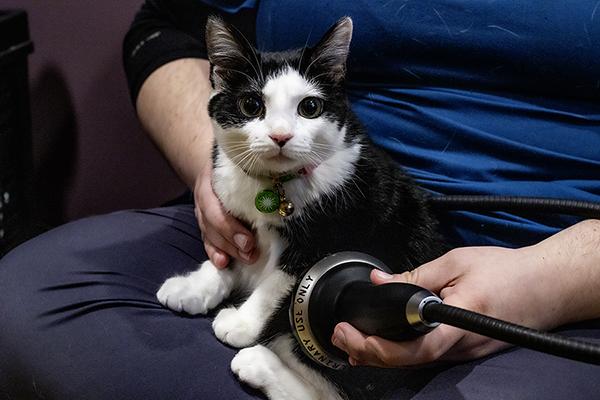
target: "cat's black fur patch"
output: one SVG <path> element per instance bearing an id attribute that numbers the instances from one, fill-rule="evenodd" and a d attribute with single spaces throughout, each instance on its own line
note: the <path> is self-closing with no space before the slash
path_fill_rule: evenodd
<path id="1" fill-rule="evenodd" d="M 299 278 L 304 271 L 326 256 L 341 251 L 358 251 L 375 256 L 397 273 L 410 270 L 443 254 L 447 249 L 443 239 L 438 230 L 437 222 L 428 209 L 424 194 L 389 156 L 372 144 L 366 136 L 362 136 L 362 130 L 351 116 L 354 131 L 360 138 L 363 147 L 356 171 L 349 182 L 339 189 L 335 195 L 321 199 L 319 203 L 306 210 L 306 219 L 285 221 L 285 227 L 279 230 L 289 243 L 281 258 L 282 269 Z M 344 390 L 352 399 L 365 398 L 373 399 L 399 385 L 405 385 L 405 372 L 365 368 L 338 371 L 334 371 L 318 365 L 310 359 L 296 346 L 295 352 L 302 361 L 319 371 Z M 265 341 L 280 334 L 290 332 L 289 309 L 292 299 L 290 294 L 262 334 Z"/>
<path id="2" fill-rule="evenodd" d="M 268 78 L 291 66 L 307 79 L 316 83 L 325 96 L 323 115 L 339 127 L 346 126 L 346 145 L 360 143 L 362 147 L 354 174 L 331 195 L 325 196 L 314 204 L 305 207 L 301 218 L 285 218 L 283 227 L 276 228 L 289 244 L 281 256 L 281 267 L 290 274 L 299 278 L 305 270 L 327 255 L 341 251 L 360 251 L 377 257 L 397 273 L 412 269 L 443 254 L 447 250 L 442 237 L 438 230 L 437 222 L 428 209 L 425 195 L 392 159 L 373 144 L 353 112 L 347 97 L 340 68 L 329 72 L 330 64 L 315 62 L 314 53 L 335 27 L 315 47 L 277 53 L 260 53 L 241 44 L 239 50 L 246 60 L 231 60 L 220 70 L 221 90 L 209 101 L 209 115 L 223 127 L 241 126 L 251 120 L 240 112 L 237 105 L 241 96 L 250 93 L 261 96 L 261 90 Z M 309 360 L 298 347 L 294 350 L 299 358 L 329 378 L 354 398 L 376 398 L 398 382 L 396 378 L 389 379 L 390 374 L 397 378 L 404 374 L 370 368 L 359 368 L 361 378 L 357 379 L 357 371 L 331 371 Z M 278 335 L 291 332 L 288 314 L 291 294 L 270 321 L 262 336 L 262 341 L 266 342 Z M 377 382 L 378 389 L 365 389 L 363 382 Z M 233 29 L 229 28 L 238 41 L 243 41 Z"/>

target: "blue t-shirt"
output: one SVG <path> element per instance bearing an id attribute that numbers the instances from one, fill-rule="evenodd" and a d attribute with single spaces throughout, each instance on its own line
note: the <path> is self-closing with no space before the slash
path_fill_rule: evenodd
<path id="1" fill-rule="evenodd" d="M 257 45 L 261 51 L 274 51 L 314 44 L 338 18 L 348 14 L 354 21 L 354 32 L 348 67 L 348 86 L 353 108 L 376 143 L 389 151 L 423 188 L 435 194 L 480 194 L 534 196 L 600 201 L 600 5 L 597 0 L 572 1 L 543 0 L 484 1 L 480 0 L 383 0 L 355 1 L 277 0 L 241 1 L 229 0 L 239 6 L 258 6 Z M 518 216 L 500 212 L 481 213 L 452 212 L 442 221 L 457 243 L 467 245 L 488 244 L 518 246 L 534 243 L 575 222 L 575 218 L 562 216 Z"/>

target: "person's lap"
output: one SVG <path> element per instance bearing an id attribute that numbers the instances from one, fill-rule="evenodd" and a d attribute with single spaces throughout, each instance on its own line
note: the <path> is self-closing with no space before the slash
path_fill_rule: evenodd
<path id="1" fill-rule="evenodd" d="M 91 399 L 245 399 L 262 398 L 260 394 L 239 384 L 229 370 L 229 364 L 236 351 L 221 344 L 212 334 L 211 318 L 179 315 L 163 308 L 155 299 L 155 292 L 167 277 L 195 269 L 206 258 L 191 204 L 145 211 L 127 211 L 89 218 L 62 226 L 24 244 L 0 260 L 0 398 Z M 406 388 L 390 396 L 395 399 L 474 399 L 531 398 L 536 392 L 544 399 L 591 398 L 600 391 L 599 368 L 519 349 L 478 361 L 451 367 L 423 381 L 424 388 L 407 382 Z M 600 338 L 600 325 L 576 331 L 578 336 Z"/>
<path id="2" fill-rule="evenodd" d="M 238 385 L 229 370 L 229 363 L 236 351 L 219 343 L 213 335 L 209 318 L 178 315 L 162 307 L 156 300 L 155 293 L 162 282 L 172 275 L 196 269 L 206 257 L 191 206 L 178 206 L 146 211 L 127 211 L 81 220 L 56 229 L 21 246 L 0 261 L 0 313 L 3 321 L 0 328 L 0 382 L 6 378 L 14 383 L 3 383 L 9 387 L 23 384 L 48 399 L 228 399 L 259 398 Z"/>

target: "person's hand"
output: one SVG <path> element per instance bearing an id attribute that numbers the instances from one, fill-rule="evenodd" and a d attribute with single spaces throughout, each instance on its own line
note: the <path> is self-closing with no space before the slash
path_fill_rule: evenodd
<path id="1" fill-rule="evenodd" d="M 390 275 L 372 270 L 371 279 L 374 284 L 384 284 L 394 282 L 407 282 L 426 288 L 440 295 L 445 303 L 499 318 L 522 322 L 530 326 L 542 324 L 534 313 L 516 317 L 515 312 L 522 311 L 519 303 L 529 301 L 527 290 L 515 290 L 535 281 L 533 276 L 527 276 L 523 265 L 521 251 L 498 248 L 464 248 L 449 252 L 445 255 L 410 272 L 394 275 Z M 374 336 L 367 336 L 346 323 L 341 323 L 336 326 L 332 340 L 335 345 L 349 354 L 350 365 L 367 365 L 383 367 L 413 366 L 431 363 L 440 360 L 466 359 L 480 357 L 502 349 L 506 344 L 446 325 L 441 325 L 428 334 L 412 341 L 402 342 L 394 342 Z M 517 267 L 515 271 L 507 271 L 512 267 Z"/>
<path id="2" fill-rule="evenodd" d="M 374 270 L 371 274 L 373 284 L 384 284 L 392 282 L 406 282 L 421 286 L 439 294 L 445 303 L 529 327 L 540 329 L 550 329 L 573 320 L 587 319 L 598 313 L 598 308 L 593 301 L 597 297 L 598 285 L 589 282 L 591 276 L 597 274 L 598 246 L 600 234 L 598 221 L 591 221 L 562 232 L 534 246 L 517 249 L 510 249 L 495 247 L 473 247 L 456 249 L 410 272 L 391 276 Z M 424 365 L 440 361 L 476 359 L 510 346 L 505 343 L 446 325 L 441 325 L 428 334 L 412 341 L 395 342 L 363 334 L 347 323 L 342 322 L 336 326 L 332 339 L 333 344 L 349 354 L 350 365 L 367 365 L 383 367 L 403 367 Z M 589 292 L 576 307 L 569 305 L 582 289 Z M 588 241 L 581 241 L 582 233 L 595 237 L 595 247 Z"/>
<path id="3" fill-rule="evenodd" d="M 547 328 L 553 324 L 545 310 L 547 303 L 536 298 L 533 288 L 544 283 L 545 279 L 539 276 L 539 265 L 541 259 L 532 255 L 529 247 L 515 250 L 495 247 L 477 248 L 459 248 L 410 272 L 396 275 L 388 275 L 379 271 L 372 271 L 371 279 L 374 284 L 384 284 L 394 282 L 407 282 L 426 288 L 440 295 L 445 303 L 534 328 Z M 412 341 L 394 342 L 374 336 L 367 336 L 346 323 L 341 323 L 336 326 L 332 340 L 333 344 L 348 353 L 350 365 L 367 365 L 385 367 L 417 366 L 445 360 L 465 360 L 484 356 L 509 346 L 505 343 L 446 325 L 441 325 L 428 334 Z"/>
<path id="4" fill-rule="evenodd" d="M 252 264 L 258 259 L 258 250 L 255 246 L 255 236 L 237 220 L 223 209 L 222 205 L 212 189 L 211 179 L 212 179 L 211 166 L 207 165 L 199 174 L 195 182 L 194 187 L 195 212 L 201 230 L 206 253 L 216 267 L 223 268 L 227 266 L 232 256 L 245 263 Z"/>

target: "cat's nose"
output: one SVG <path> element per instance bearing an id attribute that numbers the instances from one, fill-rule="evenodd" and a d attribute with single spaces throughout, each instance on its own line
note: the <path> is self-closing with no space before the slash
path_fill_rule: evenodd
<path id="1" fill-rule="evenodd" d="M 293 136 L 292 134 L 288 133 L 273 133 L 268 136 L 280 147 L 283 147 Z"/>

